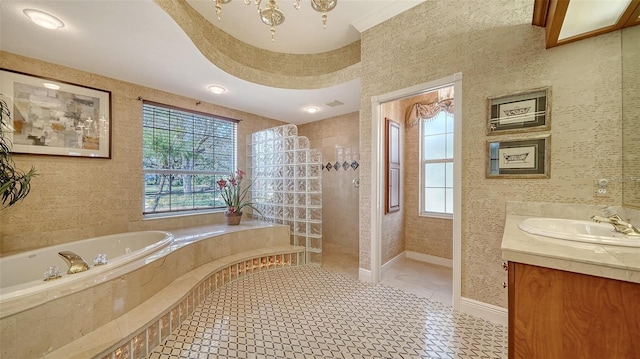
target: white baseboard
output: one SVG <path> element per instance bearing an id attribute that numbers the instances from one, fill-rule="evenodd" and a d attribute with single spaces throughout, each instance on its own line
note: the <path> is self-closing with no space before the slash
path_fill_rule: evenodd
<path id="1" fill-rule="evenodd" d="M 453 260 L 451 259 L 444 258 L 420 253 L 411 251 L 406 251 L 406 258 L 412 259 L 432 264 L 437 265 L 443 266 L 451 268 L 453 267 Z"/>
<path id="2" fill-rule="evenodd" d="M 372 278 L 370 269 L 369 271 L 363 268 L 359 268 L 359 280 L 363 282 L 370 283 L 371 283 Z"/>
<path id="3" fill-rule="evenodd" d="M 405 252 L 404 251 L 381 266 L 381 273 L 382 275 L 394 264 L 405 257 Z M 359 280 L 363 282 L 371 283 L 372 281 L 371 272 L 372 271 L 361 268 L 359 268 Z"/>
<path id="4" fill-rule="evenodd" d="M 507 309 L 468 298 L 462 297 L 460 301 L 460 312 L 472 315 L 476 317 L 484 319 L 500 325 L 507 326 L 508 324 L 508 313 Z"/>
<path id="5" fill-rule="evenodd" d="M 406 252 L 404 251 L 398 255 L 393 258 L 384 264 L 382 265 L 381 272 L 382 275 L 392 266 L 397 262 L 406 257 Z"/>

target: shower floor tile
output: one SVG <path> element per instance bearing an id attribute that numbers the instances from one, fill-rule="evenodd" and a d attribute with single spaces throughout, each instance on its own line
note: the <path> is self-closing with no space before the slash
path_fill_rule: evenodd
<path id="1" fill-rule="evenodd" d="M 256 273 L 233 282 L 215 292 L 198 307 L 165 342 L 154 349 L 149 358 L 156 359 L 244 358 L 342 358 L 346 359 L 367 358 L 507 358 L 507 328 L 467 315 L 454 312 L 449 306 L 383 285 L 371 285 L 316 266 L 305 266 Z"/>

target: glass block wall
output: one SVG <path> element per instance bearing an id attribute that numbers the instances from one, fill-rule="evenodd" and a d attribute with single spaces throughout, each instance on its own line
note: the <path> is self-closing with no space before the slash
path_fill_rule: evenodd
<path id="1" fill-rule="evenodd" d="M 247 136 L 248 172 L 253 182 L 251 189 L 251 197 L 262 214 L 253 213 L 253 217 L 275 223 L 289 225 L 291 230 L 291 244 L 306 247 L 306 263 L 321 264 L 322 244 L 322 157 L 319 150 L 309 148 L 309 141 L 307 137 L 297 135 L 297 126 L 289 124 L 260 131 Z"/>

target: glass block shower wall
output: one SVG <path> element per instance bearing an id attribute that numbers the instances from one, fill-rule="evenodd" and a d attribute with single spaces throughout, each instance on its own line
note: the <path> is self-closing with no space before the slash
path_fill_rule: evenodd
<path id="1" fill-rule="evenodd" d="M 319 150 L 309 148 L 309 141 L 307 137 L 299 136 L 297 126 L 289 124 L 260 131 L 247 136 L 247 150 L 249 167 L 248 172 L 253 182 L 251 189 L 251 197 L 262 214 L 253 213 L 254 217 L 267 221 L 290 226 L 291 232 L 291 244 L 306 247 L 306 263 L 321 264 L 322 242 L 322 157 Z"/>

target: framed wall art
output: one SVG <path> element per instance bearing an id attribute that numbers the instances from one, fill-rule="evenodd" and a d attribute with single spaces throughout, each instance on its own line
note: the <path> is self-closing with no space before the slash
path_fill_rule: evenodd
<path id="1" fill-rule="evenodd" d="M 518 140 L 491 140 L 487 141 L 487 152 L 488 156 L 487 171 L 486 178 L 549 178 L 549 173 L 550 165 L 549 161 L 550 141 L 550 135 Z"/>
<path id="2" fill-rule="evenodd" d="M 522 132 L 541 131 L 550 129 L 550 88 L 546 87 L 518 93 L 488 99 L 488 116 L 487 131 L 488 135 Z"/>
<path id="3" fill-rule="evenodd" d="M 70 156 L 98 158 L 111 158 L 111 93 L 107 91 L 7 70 L 0 68 L 0 93 L 8 105 L 11 115 L 9 120 L 10 131 L 6 131 L 12 144 L 12 152 L 17 153 Z"/>

